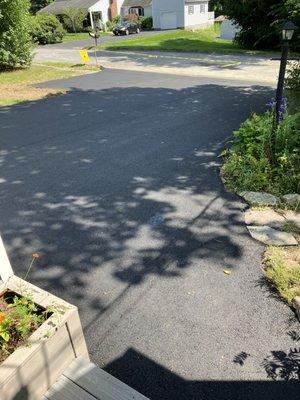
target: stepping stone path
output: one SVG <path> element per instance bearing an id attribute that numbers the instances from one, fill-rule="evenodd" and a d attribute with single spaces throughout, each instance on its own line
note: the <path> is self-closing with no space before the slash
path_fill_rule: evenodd
<path id="1" fill-rule="evenodd" d="M 283 214 L 287 222 L 291 222 L 295 224 L 298 229 L 300 229 L 300 213 L 298 213 L 291 211 L 285 211 Z"/>
<path id="2" fill-rule="evenodd" d="M 252 237 L 257 240 L 267 245 L 284 246 L 291 246 L 299 244 L 292 234 L 274 229 L 268 226 L 255 226 L 249 225 L 247 227 Z"/>
<path id="3" fill-rule="evenodd" d="M 275 206 L 280 203 L 280 199 L 277 197 L 271 194 L 263 192 L 259 192 L 245 191 L 238 194 L 250 205 L 257 206 Z"/>
<path id="4" fill-rule="evenodd" d="M 266 225 L 272 228 L 279 229 L 283 227 L 286 222 L 286 219 L 281 215 L 271 209 L 261 210 L 254 210 L 250 209 L 245 212 L 245 221 L 246 225 L 256 225 L 260 226 L 262 225 Z"/>
<path id="5" fill-rule="evenodd" d="M 300 205 L 300 195 L 298 194 L 287 194 L 283 196 L 282 195 L 282 200 L 288 205 L 292 207 L 296 207 Z"/>

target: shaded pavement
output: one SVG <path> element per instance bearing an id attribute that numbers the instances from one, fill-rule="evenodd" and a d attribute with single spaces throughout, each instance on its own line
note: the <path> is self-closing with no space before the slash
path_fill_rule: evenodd
<path id="1" fill-rule="evenodd" d="M 29 280 L 79 306 L 91 357 L 96 363 L 152 399 L 299 399 L 299 325 L 292 311 L 269 291 L 262 277 L 261 264 L 262 246 L 250 238 L 243 223 L 243 205 L 237 197 L 225 192 L 219 178 L 219 154 L 233 130 L 253 111 L 261 111 L 273 92 L 266 86 L 244 86 L 239 82 L 215 81 L 211 83 L 197 78 L 113 70 L 53 83 L 54 86 L 72 88 L 66 95 L 0 109 L 1 121 L 0 229 L 16 273 L 23 276 L 32 251 L 41 252 L 42 256 L 34 268 Z M 223 269 L 231 269 L 232 275 L 224 275 Z"/>

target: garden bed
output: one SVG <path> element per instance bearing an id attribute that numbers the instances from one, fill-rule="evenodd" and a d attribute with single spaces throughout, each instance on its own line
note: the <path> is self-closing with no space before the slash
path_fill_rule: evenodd
<path id="1" fill-rule="evenodd" d="M 26 344 L 30 335 L 40 327 L 52 313 L 48 311 L 36 304 L 30 299 L 26 297 L 23 297 L 14 292 L 6 289 L 0 296 L 0 363 L 2 362 L 19 347 Z"/>
<path id="2" fill-rule="evenodd" d="M 16 303 L 22 302 L 27 303 L 30 298 L 31 317 L 34 321 L 29 324 L 29 328 L 23 337 L 15 336 L 10 345 L 12 352 L 6 356 L 0 365 L 0 399 L 13 400 L 17 398 L 24 398 L 32 400 L 40 400 L 43 395 L 53 384 L 73 360 L 79 357 L 89 358 L 77 309 L 76 307 L 25 281 L 13 275 L 4 283 L 0 284 L 1 299 L 6 303 L 1 306 L 2 312 L 6 311 L 7 315 L 14 312 L 10 305 L 14 303 L 14 296 Z"/>

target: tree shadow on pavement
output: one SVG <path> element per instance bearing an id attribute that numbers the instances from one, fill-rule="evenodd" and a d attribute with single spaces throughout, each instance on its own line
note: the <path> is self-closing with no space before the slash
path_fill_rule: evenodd
<path id="1" fill-rule="evenodd" d="M 244 321 L 239 328 L 234 313 L 220 314 L 221 321 L 214 321 L 217 308 L 212 301 L 223 301 L 222 307 L 236 307 L 236 302 L 240 301 L 239 305 L 250 307 L 245 320 L 268 310 L 264 302 L 264 294 L 251 286 L 252 276 L 258 268 L 262 246 L 250 240 L 243 222 L 241 210 L 244 206 L 237 197 L 226 192 L 219 178 L 220 154 L 232 132 L 253 111 L 261 111 L 270 95 L 270 89 L 265 87 L 250 88 L 209 85 L 182 87 L 180 80 L 175 84 L 179 87 L 135 87 L 130 80 L 123 87 L 89 90 L 72 89 L 62 96 L 0 109 L 2 124 L 0 162 L 1 168 L 0 229 L 11 260 L 17 274 L 23 277 L 32 252 L 40 252 L 42 256 L 35 266 L 29 280 L 79 306 L 84 327 L 93 352 L 104 351 L 103 343 L 144 299 L 148 300 L 152 288 L 159 282 L 183 281 L 190 272 L 201 288 L 200 276 L 210 284 L 201 301 L 211 310 L 211 330 L 216 322 L 225 327 L 237 326 L 231 333 L 238 336 L 241 330 L 246 336 L 251 328 Z M 224 268 L 240 272 L 232 275 L 232 279 L 219 279 Z M 156 301 L 149 313 L 157 309 L 168 295 L 167 290 Z M 88 75 L 79 81 L 92 85 Z M 219 294 L 216 298 L 210 299 L 210 292 Z M 178 297 L 175 292 L 170 302 L 175 302 Z"/>
<path id="2" fill-rule="evenodd" d="M 153 400 L 169 400 L 173 399 L 192 400 L 270 400 L 281 400 L 288 399 L 295 400 L 299 398 L 299 382 L 287 381 L 240 381 L 230 380 L 226 381 L 218 380 L 189 380 L 177 374 L 132 348 L 129 348 L 124 354 L 104 367 L 105 370 L 146 396 Z M 283 366 L 284 371 L 290 368 Z M 193 375 L 197 375 L 196 370 Z"/>

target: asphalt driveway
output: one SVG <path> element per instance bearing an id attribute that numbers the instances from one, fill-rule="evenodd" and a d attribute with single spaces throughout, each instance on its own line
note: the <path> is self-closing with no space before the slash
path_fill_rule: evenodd
<path id="1" fill-rule="evenodd" d="M 224 190 L 218 175 L 219 154 L 230 134 L 250 112 L 263 110 L 266 102 L 273 94 L 267 86 L 247 87 L 222 81 L 209 82 L 197 78 L 113 70 L 54 83 L 55 86 L 72 88 L 66 95 L 0 109 L 1 121 L 0 229 L 16 273 L 23 276 L 33 251 L 42 253 L 30 276 L 31 281 L 75 304 L 79 307 L 91 357 L 96 363 L 152 399 L 199 399 L 203 400 L 264 399 L 299 399 L 299 381 L 294 380 L 299 372 L 299 326 L 292 311 L 270 292 L 262 278 L 261 265 L 262 246 L 250 238 L 243 223 L 242 204 L 239 199 Z M 231 269 L 232 275 L 225 275 L 223 269 Z"/>

